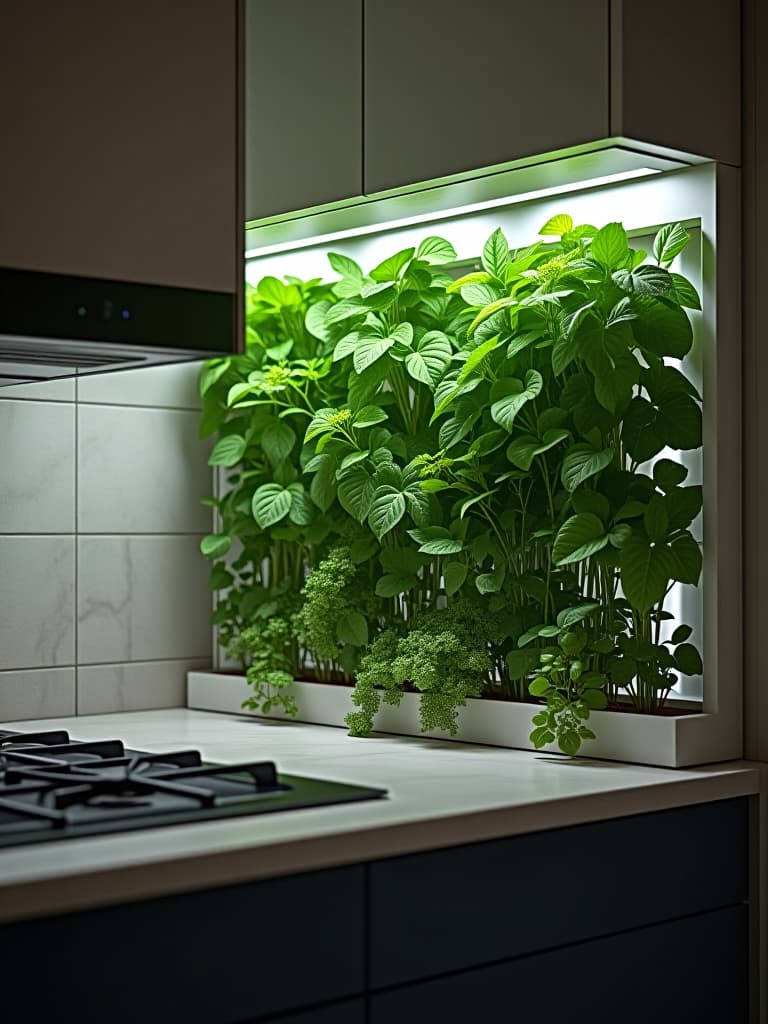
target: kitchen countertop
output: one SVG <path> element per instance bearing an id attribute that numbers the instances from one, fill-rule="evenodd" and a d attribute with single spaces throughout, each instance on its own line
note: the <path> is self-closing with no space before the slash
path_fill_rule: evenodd
<path id="1" fill-rule="evenodd" d="M 4 727 L 21 731 L 44 728 L 67 728 L 75 740 L 120 738 L 126 745 L 152 751 L 198 747 L 207 761 L 232 762 L 256 757 L 274 760 L 280 771 L 387 788 L 388 799 L 71 840 L 0 849 L 0 920 L 12 920 L 305 871 L 441 847 L 758 793 L 759 769 L 746 761 L 674 770 L 400 736 L 376 735 L 367 739 L 351 739 L 344 730 L 330 727 L 174 709 L 9 723 Z"/>

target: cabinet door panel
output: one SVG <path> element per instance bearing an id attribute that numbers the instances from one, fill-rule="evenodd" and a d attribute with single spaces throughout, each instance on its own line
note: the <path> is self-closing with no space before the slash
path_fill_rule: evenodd
<path id="1" fill-rule="evenodd" d="M 257 1019 L 319 1003 L 359 996 L 364 989 L 363 867 L 355 866 L 92 910 L 39 921 L 26 921 L 0 926 L 3 1009 L 18 1015 L 28 1006 L 33 992 L 35 1020 L 61 1016 L 62 1007 L 77 1007 L 76 1020 L 86 1024 L 135 1024 L 138 1018 L 146 1024 L 210 1024 Z M 41 984 L 41 965 L 45 965 L 45 983 Z M 137 1004 L 131 994 L 141 997 L 140 1013 Z"/>
<path id="2" fill-rule="evenodd" d="M 748 899 L 748 824 L 746 799 L 736 799 L 528 835 L 382 861 L 371 865 L 371 975 L 374 988 L 513 957 L 736 903 Z"/>
<path id="3" fill-rule="evenodd" d="M 282 212 L 298 210 L 362 193 L 362 79 L 361 0 L 247 0 L 246 9 L 246 221 Z"/>
<path id="4" fill-rule="evenodd" d="M 552 0 L 544 5 L 514 0 L 477 0 L 469 5 L 459 0 L 365 0 L 365 80 L 364 185 L 366 194 L 549 151 L 605 137 L 608 132 L 608 0 Z"/>
<path id="5" fill-rule="evenodd" d="M 407 1024 L 424 1021 L 438 1021 L 442 1024 L 464 1024 L 468 1021 L 570 1021 L 594 1024 L 677 1024 L 695 1021 L 710 1024 L 747 1024 L 747 908 L 735 907 L 618 935 L 374 995 L 371 1001 L 370 1024 Z"/>
<path id="6" fill-rule="evenodd" d="M 297 1014 L 284 1015 L 264 1021 L 263 1017 L 251 1024 L 305 1024 L 366 1024 L 365 1003 L 364 998 L 342 1003 L 336 1003 L 304 1011 Z"/>
<path id="7" fill-rule="evenodd" d="M 4 0 L 0 7 L 0 121 L 3 137 L 0 171 L 0 266 L 235 293 L 242 273 L 242 216 L 238 203 L 239 119 L 239 72 L 236 0 L 134 0 L 130 3 L 62 3 L 58 0 Z"/>

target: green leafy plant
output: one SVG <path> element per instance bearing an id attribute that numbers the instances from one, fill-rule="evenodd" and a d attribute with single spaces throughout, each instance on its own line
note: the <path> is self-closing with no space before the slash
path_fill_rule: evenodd
<path id="1" fill-rule="evenodd" d="M 661 228 L 649 253 L 633 248 L 622 224 L 578 225 L 562 213 L 543 226 L 541 242 L 513 251 L 500 228 L 485 243 L 478 267 L 458 277 L 451 243 L 435 236 L 392 255 L 367 273 L 346 255 L 328 255 L 335 282 L 264 279 L 248 295 L 248 349 L 244 356 L 208 363 L 201 379 L 203 435 L 218 434 L 210 461 L 226 474 L 220 495 L 211 500 L 220 524 L 201 546 L 214 563 L 210 585 L 221 594 L 215 615 L 225 645 L 255 624 L 277 617 L 288 624 L 290 673 L 356 683 L 348 725 L 358 735 L 371 730 L 380 701 L 396 702 L 407 688 L 421 693 L 422 726 L 455 731 L 457 710 L 468 696 L 547 699 L 531 739 L 551 734 L 567 753 L 585 737 L 583 710 L 629 702 L 644 713 L 661 710 L 680 674 L 699 674 L 703 666 L 684 623 L 666 638 L 669 595 L 677 585 L 698 585 L 703 559 L 693 530 L 703 496 L 676 454 L 702 448 L 701 397 L 685 368 L 694 337 L 688 311 L 701 308 L 693 284 L 670 267 L 690 238 L 679 224 Z"/>
<path id="2" fill-rule="evenodd" d="M 273 708 L 280 707 L 290 716 L 295 716 L 298 712 L 296 701 L 290 690 L 294 682 L 292 671 L 293 632 L 290 625 L 285 619 L 274 617 L 243 629 L 231 642 L 227 652 L 229 656 L 239 658 L 246 668 L 246 679 L 254 690 L 254 695 L 241 703 L 243 708 L 269 713 Z"/>

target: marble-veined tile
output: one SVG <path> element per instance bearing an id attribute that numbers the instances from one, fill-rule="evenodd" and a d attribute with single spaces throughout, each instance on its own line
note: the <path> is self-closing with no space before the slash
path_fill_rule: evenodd
<path id="1" fill-rule="evenodd" d="M 200 408 L 198 381 L 202 363 L 194 361 L 82 376 L 78 382 L 78 396 L 80 401 L 92 403 L 195 409 Z"/>
<path id="2" fill-rule="evenodd" d="M 160 536 L 79 536 L 78 544 L 78 664 L 110 663 L 164 659 L 211 659 L 212 640 L 210 623 L 211 595 L 207 588 L 209 566 L 199 553 L 199 536 Z"/>
<path id="3" fill-rule="evenodd" d="M 0 398 L 9 398 L 21 400 L 60 402 L 73 402 L 75 398 L 75 377 L 68 377 L 55 379 L 21 383 L 0 388 Z"/>
<path id="4" fill-rule="evenodd" d="M 0 724 L 22 720 L 33 720 L 75 714 L 75 671 L 72 667 L 21 671 L 0 671 Z"/>
<path id="5" fill-rule="evenodd" d="M 75 635 L 75 583 L 74 540 L 72 536 L 15 536 L 0 536 L 0 670 L 9 669 L 72 665 L 74 661 Z"/>
<path id="6" fill-rule="evenodd" d="M 0 533 L 72 533 L 75 528 L 75 413 L 73 404 L 9 400 L 0 403 Z M 0 392 L 0 399 L 7 397 Z"/>
<path id="7" fill-rule="evenodd" d="M 204 659 L 194 659 L 79 666 L 77 677 L 78 709 L 80 714 L 102 714 L 112 712 L 182 707 L 186 705 L 186 672 L 204 668 L 209 662 Z"/>
<path id="8" fill-rule="evenodd" d="M 198 439 L 198 413 L 191 411 L 87 405 L 78 404 L 78 531 L 82 533 L 135 533 L 210 532 L 211 510 L 200 501 L 212 493 L 212 474 L 207 462 L 210 445 Z"/>

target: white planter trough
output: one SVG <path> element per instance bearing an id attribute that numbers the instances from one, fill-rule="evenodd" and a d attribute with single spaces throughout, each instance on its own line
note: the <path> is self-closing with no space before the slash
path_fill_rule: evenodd
<path id="1" fill-rule="evenodd" d="M 589 723 L 598 739 L 583 742 L 581 756 L 668 767 L 682 767 L 741 756 L 739 745 L 718 720 L 721 716 L 708 714 L 646 715 L 608 711 L 593 712 Z M 433 738 L 532 750 L 528 737 L 532 728 L 531 721 L 537 706 L 486 699 L 469 699 L 466 707 L 459 710 L 459 734 L 454 737 L 436 729 L 424 735 L 419 728 L 419 694 L 405 693 L 398 708 L 383 703 L 375 719 L 375 731 L 414 736 L 428 735 Z M 281 709 L 266 714 L 241 709 L 242 702 L 253 694 L 244 676 L 210 671 L 188 672 L 187 707 L 194 709 L 276 719 L 288 719 Z M 310 682 L 297 682 L 293 690 L 299 709 L 296 721 L 344 728 L 344 715 L 353 708 L 350 689 L 342 686 Z M 559 753 L 554 744 L 542 749 L 549 753 Z"/>

